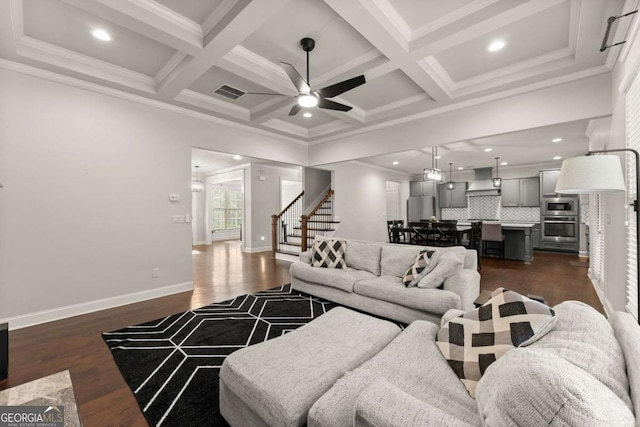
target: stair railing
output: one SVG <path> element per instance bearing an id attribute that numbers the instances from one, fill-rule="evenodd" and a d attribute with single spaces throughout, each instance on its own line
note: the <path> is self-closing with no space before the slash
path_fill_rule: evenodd
<path id="1" fill-rule="evenodd" d="M 303 201 L 304 191 L 302 191 L 293 201 L 278 214 L 272 215 L 272 257 L 275 258 L 275 254 L 280 248 L 281 244 L 286 244 L 289 234 L 292 233 L 295 228 L 300 226 L 300 219 L 304 209 Z"/>
<path id="2" fill-rule="evenodd" d="M 329 201 L 335 192 L 331 189 L 329 189 L 323 199 L 307 214 L 301 216 L 301 251 L 306 251 L 311 243 L 310 240 L 313 240 L 313 236 L 309 236 L 308 231 L 308 223 L 313 221 L 313 216 L 316 215 L 318 210 L 322 208 L 325 203 Z M 333 202 L 331 205 L 330 216 L 331 220 L 333 220 Z M 327 231 L 329 227 L 326 224 L 324 226 Z"/>

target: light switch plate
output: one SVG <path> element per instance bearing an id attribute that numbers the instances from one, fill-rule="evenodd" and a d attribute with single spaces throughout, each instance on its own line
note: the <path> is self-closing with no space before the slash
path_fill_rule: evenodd
<path id="1" fill-rule="evenodd" d="M 178 202 L 180 201 L 180 197 L 179 194 L 170 194 L 169 196 L 169 200 L 172 202 Z"/>

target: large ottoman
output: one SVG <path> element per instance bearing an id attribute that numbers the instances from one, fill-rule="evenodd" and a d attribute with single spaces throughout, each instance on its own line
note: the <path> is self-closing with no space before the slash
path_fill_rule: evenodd
<path id="1" fill-rule="evenodd" d="M 220 372 L 220 412 L 231 426 L 301 426 L 306 424 L 309 409 L 343 374 L 357 367 L 380 351 L 399 334 L 400 328 L 393 323 L 366 315 L 341 307 L 337 307 L 307 324 L 280 337 L 236 351 L 226 358 Z"/>

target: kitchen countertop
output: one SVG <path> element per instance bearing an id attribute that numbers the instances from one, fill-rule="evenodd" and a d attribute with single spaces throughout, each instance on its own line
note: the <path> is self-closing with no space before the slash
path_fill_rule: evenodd
<path id="1" fill-rule="evenodd" d="M 483 221 L 483 223 L 496 224 L 501 224 L 505 228 L 528 228 L 533 227 L 540 224 L 537 222 L 510 222 L 490 221 Z M 459 221 L 456 225 L 471 225 L 471 222 L 462 221 L 464 222 Z"/>

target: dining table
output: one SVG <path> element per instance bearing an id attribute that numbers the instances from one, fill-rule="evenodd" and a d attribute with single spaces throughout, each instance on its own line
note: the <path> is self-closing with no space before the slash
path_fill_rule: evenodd
<path id="1" fill-rule="evenodd" d="M 410 223 L 409 226 L 395 227 L 392 228 L 393 243 L 400 243 L 421 245 L 434 246 L 455 246 L 460 245 L 466 234 L 470 233 L 471 229 L 471 224 L 456 224 L 456 237 L 454 242 L 438 242 L 436 235 L 437 229 L 433 226 L 440 223 L 424 222 L 417 223 Z M 403 235 L 404 239 L 399 238 Z"/>

